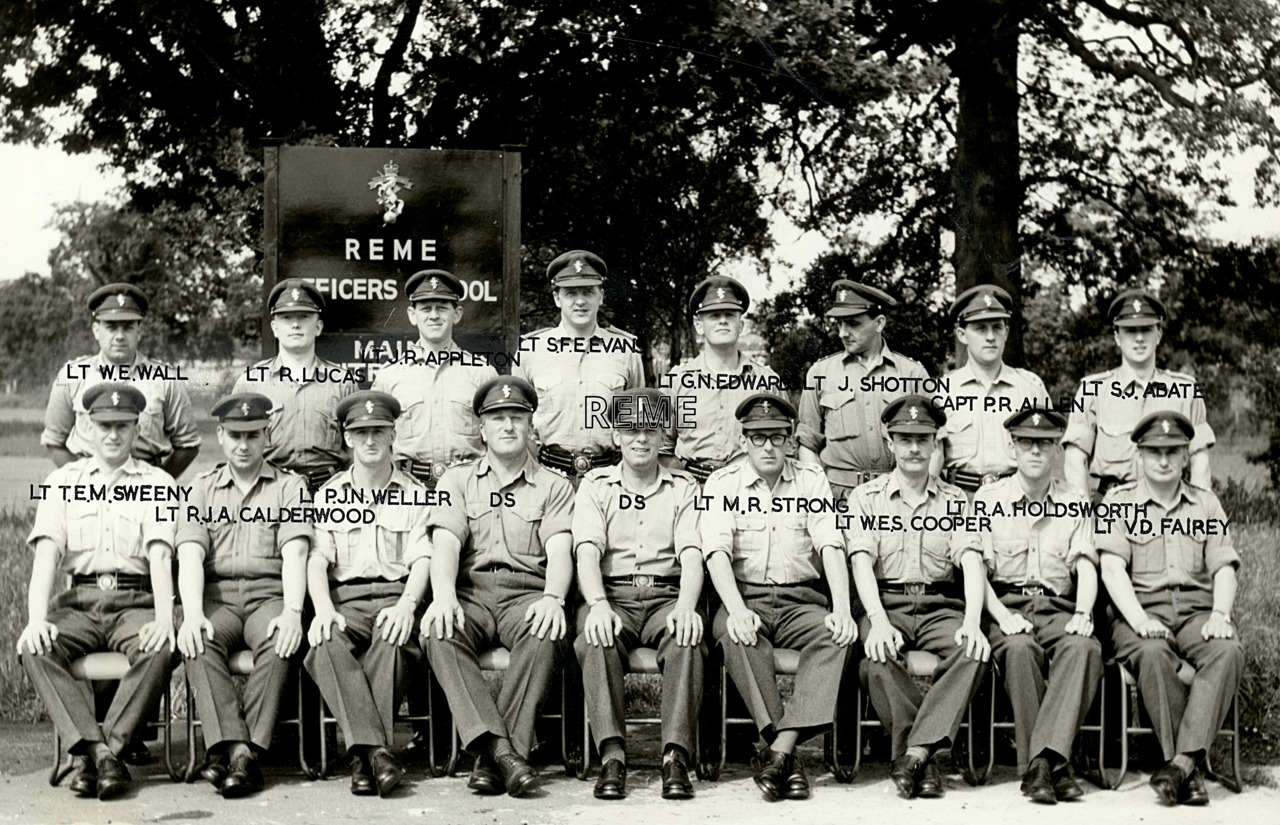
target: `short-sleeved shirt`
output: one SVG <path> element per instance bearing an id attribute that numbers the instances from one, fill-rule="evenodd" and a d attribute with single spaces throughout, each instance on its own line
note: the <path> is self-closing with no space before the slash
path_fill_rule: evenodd
<path id="1" fill-rule="evenodd" d="M 780 476 L 772 490 L 747 459 L 717 470 L 707 480 L 703 493 L 708 510 L 700 513 L 700 529 L 704 558 L 709 559 L 717 552 L 730 556 L 735 576 L 739 581 L 757 584 L 792 584 L 816 580 L 824 575 L 822 550 L 827 547 L 844 548 L 844 542 L 829 506 L 819 506 L 820 502 L 832 503 L 831 485 L 818 468 L 786 459 Z M 796 505 L 799 499 L 806 500 L 807 512 Z"/>
<path id="2" fill-rule="evenodd" d="M 280 578 L 283 567 L 282 547 L 295 538 L 306 538 L 309 546 L 313 536 L 312 524 L 306 520 L 304 507 L 305 481 L 301 476 L 274 466 L 264 460 L 253 487 L 243 496 L 235 483 L 230 466 L 222 464 L 197 476 L 192 487 L 190 502 L 198 518 L 184 518 L 178 530 L 178 544 L 194 542 L 203 549 L 206 579 L 257 578 Z M 286 517 L 285 510 L 294 510 Z"/>
<path id="3" fill-rule="evenodd" d="M 436 354 L 427 352 L 420 343 L 413 343 L 405 361 L 380 368 L 371 389 L 391 394 L 401 403 L 402 411 L 396 423 L 394 450 L 397 457 L 429 463 L 450 463 L 477 458 L 485 453 L 480 436 L 480 421 L 472 406 L 473 397 L 480 386 L 498 375 L 491 365 L 472 363 L 476 356 L 453 343 L 446 351 Z"/>
<path id="4" fill-rule="evenodd" d="M 59 551 L 59 569 L 68 574 L 87 575 L 110 573 L 150 575 L 149 545 L 157 540 L 172 550 L 175 545 L 175 519 L 156 519 L 157 504 L 138 500 L 137 490 L 180 491 L 173 478 L 158 468 L 131 457 L 115 472 L 102 468 L 94 457 L 71 462 L 53 471 L 45 480 L 45 498 L 39 502 L 28 543 L 33 550 L 40 538 L 53 540 Z"/>
<path id="5" fill-rule="evenodd" d="M 947 419 L 938 432 L 938 438 L 945 451 L 945 467 L 981 474 L 1000 474 L 1016 468 L 1010 435 L 1002 423 L 1013 413 L 1029 407 L 1045 408 L 1050 405 L 1044 383 L 1038 376 L 1028 370 L 1002 365 L 996 380 L 987 386 L 975 373 L 970 362 L 943 377 L 950 390 L 944 394 L 954 402 L 944 407 Z M 985 410 L 986 398 L 1007 399 L 1007 405 L 995 401 L 991 410 Z"/>
<path id="6" fill-rule="evenodd" d="M 930 518 L 967 515 L 970 511 L 965 493 L 959 488 L 930 476 L 926 484 L 926 500 L 914 508 L 902 497 L 902 477 L 896 471 L 871 480 L 849 492 L 845 536 L 850 556 L 863 552 L 871 557 L 876 578 L 885 583 L 919 583 L 956 582 L 955 570 L 964 552 L 968 549 L 961 534 L 931 528 L 934 523 Z"/>
<path id="7" fill-rule="evenodd" d="M 1168 410 L 1176 411 L 1187 417 L 1196 429 L 1190 445 L 1191 453 L 1207 449 L 1215 443 L 1215 436 L 1207 420 L 1204 400 L 1194 395 L 1195 382 L 1193 376 L 1157 368 L 1150 380 L 1141 381 L 1126 365 L 1115 369 L 1087 376 L 1077 391 L 1063 441 L 1064 445 L 1074 445 L 1090 456 L 1089 473 L 1095 477 L 1111 476 L 1123 481 L 1134 481 L 1139 475 L 1136 447 L 1130 439 L 1134 427 L 1145 416 L 1154 412 Z M 1161 397 L 1156 383 L 1175 390 L 1178 397 Z"/>
<path id="8" fill-rule="evenodd" d="M 341 428 L 336 416 L 336 406 L 341 400 L 359 389 L 358 376 L 346 368 L 315 356 L 312 363 L 296 374 L 292 370 L 287 377 L 281 371 L 284 367 L 279 358 L 260 361 L 248 368 L 235 384 L 233 393 L 260 393 L 273 401 L 267 432 L 266 460 L 277 466 L 303 474 L 324 470 L 338 470 L 346 462 Z"/>
<path id="9" fill-rule="evenodd" d="M 1214 574 L 1226 565 L 1240 567 L 1240 557 L 1233 545 L 1227 517 L 1218 498 L 1210 491 L 1181 482 L 1173 508 L 1166 509 L 1156 500 L 1146 479 L 1112 488 L 1103 499 L 1107 505 L 1146 505 L 1145 515 L 1134 514 L 1115 518 L 1107 532 L 1105 523 L 1095 519 L 1095 543 L 1100 554 L 1109 553 L 1125 560 L 1135 593 L 1151 593 L 1174 587 L 1193 587 L 1212 592 Z M 1141 529 L 1149 524 L 1150 530 Z"/>
<path id="10" fill-rule="evenodd" d="M 834 483 L 844 484 L 841 473 L 859 471 L 888 471 L 894 467 L 894 459 L 885 442 L 881 415 L 890 402 L 901 396 L 920 391 L 919 387 L 905 386 L 896 392 L 883 389 L 862 390 L 862 379 L 898 378 L 925 379 L 928 373 L 919 362 L 890 350 L 886 344 L 877 356 L 864 365 L 848 353 L 837 353 L 820 360 L 809 369 L 800 402 L 797 438 L 802 446 L 819 452 L 819 459 Z"/>
<path id="11" fill-rule="evenodd" d="M 99 354 L 68 361 L 54 380 L 45 414 L 45 427 L 41 436 L 41 445 L 48 447 L 62 447 L 80 457 L 93 455 L 93 439 L 90 420 L 82 402 L 84 391 L 104 381 L 122 381 L 138 388 L 147 401 L 138 421 L 138 432 L 131 451 L 132 457 L 155 464 L 180 448 L 199 448 L 201 441 L 185 380 L 177 380 L 178 367 L 138 354 L 130 365 L 112 365 Z"/>
<path id="12" fill-rule="evenodd" d="M 699 492 L 697 482 L 686 473 L 659 467 L 657 481 L 647 489 L 634 489 L 623 478 L 622 464 L 593 470 L 582 481 L 575 497 L 572 527 L 576 553 L 585 545 L 593 545 L 601 553 L 600 570 L 605 577 L 644 574 L 658 576 L 677 575 L 680 569 L 680 558 L 685 549 L 700 549 L 701 541 L 698 532 L 698 514 L 694 507 L 694 497 Z"/>
<path id="13" fill-rule="evenodd" d="M 366 502 L 358 506 L 374 511 L 374 520 L 371 524 L 330 521 L 316 524 L 310 555 L 323 557 L 329 565 L 328 576 L 331 581 L 340 582 L 362 579 L 397 581 L 407 578 L 413 563 L 432 554 L 426 528 L 428 508 L 412 504 L 413 496 L 402 493 L 424 488 L 419 482 L 395 468 L 384 490 L 399 490 L 403 495 L 389 500 L 378 501 L 373 490 L 362 490 Z M 329 480 L 315 497 L 320 502 L 328 501 L 327 491 L 332 491 L 334 501 L 353 500 L 347 491 L 354 490 L 352 472 L 349 468 Z"/>
<path id="14" fill-rule="evenodd" d="M 772 392 L 782 396 L 785 391 L 780 378 L 770 367 L 757 363 L 739 350 L 739 370 L 733 373 L 719 373 L 709 369 L 705 353 L 672 369 L 661 381 L 662 391 L 671 399 L 672 426 L 664 438 L 663 453 L 673 454 L 683 461 L 706 460 L 730 462 L 744 455 L 740 438 L 743 429 L 735 414 L 738 405 L 750 395 L 760 392 Z M 690 426 L 676 426 L 683 423 Z"/>
<path id="15" fill-rule="evenodd" d="M 557 445 L 571 451 L 588 451 L 596 455 L 613 449 L 607 415 L 608 404 L 615 392 L 644 385 L 643 365 L 635 336 L 619 330 L 598 326 L 590 336 L 580 337 L 563 324 L 525 335 L 521 338 L 520 364 L 513 366 L 512 374 L 530 382 L 538 393 L 538 408 L 532 418 L 539 443 Z M 601 412 L 599 416 L 588 416 L 588 403 Z"/>
<path id="16" fill-rule="evenodd" d="M 428 515 L 428 529 L 444 529 L 456 536 L 462 546 L 459 564 L 460 579 L 468 577 L 471 571 L 504 564 L 517 571 L 545 577 L 546 567 L 545 545 L 553 536 L 571 531 L 574 490 L 567 478 L 546 468 L 529 458 L 514 478 L 504 484 L 487 455 L 475 461 L 448 468 L 440 479 L 436 491 L 442 498 L 446 492 L 450 503 L 432 508 Z"/>
<path id="17" fill-rule="evenodd" d="M 1097 566 L 1097 555 L 1093 545 L 1092 527 L 1084 509 L 1088 501 L 1058 478 L 1053 480 L 1043 501 L 1030 500 L 1018 476 L 1014 475 L 984 486 L 975 493 L 973 511 L 990 515 L 991 531 L 970 535 L 971 546 L 979 546 L 993 582 L 1025 586 L 1043 586 L 1060 596 L 1071 596 L 1074 591 L 1073 572 L 1079 558 L 1085 558 Z"/>

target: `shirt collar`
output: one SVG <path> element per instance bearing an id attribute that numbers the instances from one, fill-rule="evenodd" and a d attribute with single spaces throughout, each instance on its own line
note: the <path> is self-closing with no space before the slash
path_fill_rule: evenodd
<path id="1" fill-rule="evenodd" d="M 743 462 L 743 481 L 748 488 L 753 485 L 758 481 L 763 481 L 762 477 L 751 463 L 748 455 Z M 784 458 L 782 470 L 780 478 L 784 481 L 789 482 L 793 481 L 795 477 L 794 461 Z"/>
<path id="2" fill-rule="evenodd" d="M 897 467 L 889 473 L 889 480 L 886 484 L 885 489 L 885 493 L 891 498 L 895 492 L 901 497 L 903 477 Z M 925 489 L 926 495 L 933 497 L 937 496 L 940 492 L 937 484 L 937 479 L 930 474 L 927 478 Z"/>
<path id="3" fill-rule="evenodd" d="M 134 456 L 130 455 L 120 467 L 114 470 L 108 470 L 102 467 L 96 458 L 92 458 L 89 463 L 89 474 L 92 475 L 118 472 L 130 475 L 141 475 L 144 471 L 142 464 Z"/>
<path id="4" fill-rule="evenodd" d="M 584 336 L 574 330 L 569 326 L 567 321 L 562 319 L 555 329 L 557 337 L 574 338 L 580 337 L 593 338 L 606 338 L 615 334 L 608 330 L 601 325 L 597 318 L 595 329 L 590 335 Z"/>
<path id="5" fill-rule="evenodd" d="M 218 474 L 215 480 L 214 487 L 223 487 L 234 484 L 233 473 L 230 467 L 229 463 L 222 463 L 218 469 Z M 260 479 L 273 479 L 277 478 L 280 472 L 277 468 L 265 459 L 261 464 L 257 478 Z"/>
<path id="6" fill-rule="evenodd" d="M 887 340 L 882 338 L 882 345 L 880 351 L 872 358 L 866 362 L 866 370 L 869 373 L 882 363 L 894 366 L 897 366 L 896 355 L 889 347 Z M 847 364 L 856 360 L 855 356 L 846 352 L 843 358 L 843 362 Z"/>
<path id="7" fill-rule="evenodd" d="M 272 359 L 269 369 L 269 374 L 278 376 L 283 365 L 280 356 L 278 355 Z M 304 370 L 309 369 L 314 371 L 324 364 L 317 354 L 313 352 L 311 360 L 309 363 L 303 366 Z"/>
<path id="8" fill-rule="evenodd" d="M 606 467 L 597 478 L 607 484 L 623 484 L 623 464 L 620 463 Z M 664 484 L 674 483 L 674 478 L 669 469 L 659 463 L 657 467 L 657 481 L 652 489 L 658 489 Z"/>
<path id="9" fill-rule="evenodd" d="M 1138 503 L 1157 502 L 1157 499 L 1148 482 L 1144 476 L 1136 482 L 1135 495 Z M 1179 479 L 1178 487 L 1174 500 L 1185 500 L 1191 504 L 1199 503 L 1199 497 L 1193 488 Z"/>
<path id="10" fill-rule="evenodd" d="M 756 365 L 745 352 L 738 348 L 737 352 L 740 366 L 738 374 L 746 374 L 752 372 Z M 708 373 L 712 372 L 707 360 L 705 347 L 693 362 L 693 366 L 700 371 L 704 373 Z"/>
<path id="11" fill-rule="evenodd" d="M 540 466 L 533 460 L 532 455 L 527 455 L 525 460 L 518 472 L 516 476 L 523 476 L 528 484 L 536 484 L 536 472 Z M 476 472 L 477 477 L 485 475 L 494 469 L 493 465 L 487 453 L 479 459 Z"/>
<path id="12" fill-rule="evenodd" d="M 961 386 L 968 383 L 975 383 L 982 384 L 981 380 L 972 368 L 972 359 L 968 359 L 963 366 L 957 369 L 953 374 Z M 1001 384 L 1012 385 L 1006 376 L 1006 371 L 1007 367 L 1002 362 L 998 373 L 991 385 Z"/>

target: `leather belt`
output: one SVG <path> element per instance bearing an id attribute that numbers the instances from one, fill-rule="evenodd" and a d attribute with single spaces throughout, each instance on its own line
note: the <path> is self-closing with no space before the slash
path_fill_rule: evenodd
<path id="1" fill-rule="evenodd" d="M 538 453 L 538 461 L 546 466 L 573 476 L 583 476 L 592 469 L 617 464 L 621 459 L 621 453 L 615 449 L 595 454 L 585 451 L 572 452 L 556 444 L 547 444 L 540 447 Z"/>
<path id="2" fill-rule="evenodd" d="M 957 468 L 947 468 L 942 474 L 943 480 L 953 484 L 965 490 L 972 492 L 987 484 L 1013 475 L 1016 471 L 1012 469 L 999 473 L 991 473 L 983 474 L 961 470 Z"/>
<path id="3" fill-rule="evenodd" d="M 471 573 L 514 573 L 518 572 L 510 565 L 503 563 L 496 563 L 472 569 Z"/>
<path id="4" fill-rule="evenodd" d="M 447 468 L 454 465 L 444 462 L 423 462 L 412 459 L 403 459 L 400 463 L 401 469 L 433 490 Z"/>
<path id="5" fill-rule="evenodd" d="M 307 479 L 307 484 L 309 491 L 313 493 L 330 480 L 336 473 L 336 467 L 328 467 L 309 470 L 299 470 L 297 471 Z"/>
<path id="6" fill-rule="evenodd" d="M 605 577 L 605 583 L 612 586 L 652 587 L 657 586 L 680 586 L 681 576 L 657 576 L 646 574 L 634 574 L 627 576 L 617 576 Z"/>
<path id="7" fill-rule="evenodd" d="M 886 474 L 890 471 L 860 471 L 828 467 L 826 472 L 831 483 L 840 485 L 844 487 L 857 487 Z"/>
<path id="8" fill-rule="evenodd" d="M 963 589 L 953 582 L 934 582 L 930 583 L 918 582 L 908 582 L 906 583 L 882 583 L 879 588 L 882 593 L 913 596 L 934 595 L 952 598 L 963 598 Z"/>
<path id="9" fill-rule="evenodd" d="M 1110 475 L 1098 477 L 1097 495 L 1100 497 L 1114 487 L 1126 483 L 1126 480 L 1116 476 Z"/>
<path id="10" fill-rule="evenodd" d="M 94 588 L 102 590 L 124 590 L 152 592 L 151 577 L 138 574 L 120 573 L 100 573 L 102 574 L 85 575 L 77 574 L 72 576 L 72 583 L 74 587 L 81 587 Z"/>
<path id="11" fill-rule="evenodd" d="M 701 484 L 705 483 L 711 473 L 727 465 L 728 462 L 711 459 L 692 459 L 685 462 L 685 467 L 690 474 Z"/>
<path id="12" fill-rule="evenodd" d="M 1021 595 L 1028 596 L 1045 595 L 1052 596 L 1056 595 L 1052 589 L 1039 585 L 1020 585 L 997 582 L 991 582 L 992 590 L 999 596 L 1010 595 Z"/>

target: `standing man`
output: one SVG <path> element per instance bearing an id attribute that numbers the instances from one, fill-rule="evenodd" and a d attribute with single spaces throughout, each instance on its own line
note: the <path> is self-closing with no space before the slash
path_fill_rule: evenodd
<path id="1" fill-rule="evenodd" d="M 699 487 L 688 474 L 659 466 L 659 448 L 670 424 L 662 419 L 663 394 L 656 389 L 639 388 L 614 395 L 611 406 L 615 445 L 621 450 L 622 464 L 590 471 L 578 489 L 574 505 L 573 526 L 579 584 L 585 603 L 578 612 L 575 651 L 582 667 L 588 716 L 601 756 L 601 774 L 593 792 L 598 799 L 618 799 L 626 795 L 626 774 L 624 673 L 629 650 L 639 647 L 657 648 L 662 677 L 662 797 L 681 800 L 694 795 L 687 769 L 695 738 L 706 651 L 703 642 L 703 618 L 697 607 L 704 576 L 694 499 Z"/>
<path id="2" fill-rule="evenodd" d="M 1215 493 L 1181 480 L 1197 440 L 1197 427 L 1180 412 L 1156 411 L 1139 421 L 1130 436 L 1138 451 L 1139 479 L 1112 489 L 1103 501 L 1114 507 L 1145 514 L 1100 527 L 1095 537 L 1101 559 L 1102 577 L 1116 612 L 1111 630 L 1117 659 L 1133 672 L 1167 764 L 1152 775 L 1150 783 L 1164 804 L 1206 805 L 1209 800 L 1199 768 L 1234 699 L 1244 668 L 1244 654 L 1232 622 L 1240 558 L 1229 535 L 1227 517 Z M 1195 667 L 1195 678 L 1188 690 L 1177 677 L 1181 656 Z"/>
<path id="3" fill-rule="evenodd" d="M 1012 438 L 1017 468 L 1014 475 L 986 485 L 974 495 L 974 510 L 991 514 L 991 531 L 976 535 L 990 575 L 986 606 L 995 624 L 989 628 L 992 656 L 1003 676 L 1013 709 L 1019 769 L 1023 773 L 1022 792 L 1036 802 L 1050 804 L 1083 796 L 1083 791 L 1070 774 L 1069 761 L 1075 737 L 1097 691 L 1102 669 L 1101 646 L 1093 634 L 1092 615 L 1098 587 L 1097 560 L 1083 495 L 1052 475 L 1060 457 L 1060 440 L 1065 431 L 1066 418 L 1055 411 L 1029 409 L 1010 416 L 1004 424 Z M 1047 690 L 1043 673 L 1046 656 L 1049 660 Z"/>
<path id="4" fill-rule="evenodd" d="M 744 456 L 741 426 L 734 415 L 737 406 L 750 395 L 763 391 L 782 394 L 781 380 L 773 370 L 752 360 L 738 346 L 750 300 L 747 290 L 736 279 L 713 275 L 696 285 L 688 303 L 697 335 L 705 342 L 700 355 L 676 367 L 663 378 L 662 388 L 671 400 L 673 414 L 670 428 L 664 438 L 663 453 L 674 455 L 701 485 L 712 472 Z"/>
<path id="5" fill-rule="evenodd" d="M 964 365 L 946 375 L 943 380 L 949 386 L 946 424 L 937 432 L 940 449 L 934 450 L 933 473 L 971 494 L 982 485 L 1013 474 L 1016 468 L 1010 436 L 1003 423 L 1010 415 L 1026 409 L 1049 407 L 1045 385 L 1033 372 L 1004 364 L 1003 355 L 1009 331 L 1013 303 L 1009 294 L 998 286 L 984 284 L 972 288 L 957 296 L 950 309 L 957 340 L 966 348 L 967 358 Z"/>
<path id="6" fill-rule="evenodd" d="M 210 757 L 201 773 L 227 798 L 243 797 L 264 787 L 258 756 L 270 748 L 277 714 L 293 656 L 304 637 L 301 618 L 306 591 L 306 568 L 312 533 L 310 523 L 285 517 L 284 512 L 301 506 L 306 488 L 303 478 L 263 460 L 272 399 L 256 394 L 230 395 L 215 406 L 211 414 L 220 420 L 216 436 L 228 461 L 196 477 L 188 508 L 198 515 L 183 522 L 178 531 L 179 583 L 185 615 L 178 636 Z M 229 668 L 230 653 L 245 646 L 253 652 L 253 668 L 245 685 L 243 714 Z"/>
<path id="7" fill-rule="evenodd" d="M 899 386 L 912 387 L 911 379 L 926 380 L 927 374 L 921 363 L 890 350 L 882 334 L 887 323 L 886 311 L 898 302 L 881 290 L 848 280 L 837 280 L 833 285 L 832 303 L 825 315 L 837 322 L 844 351 L 818 361 L 808 371 L 800 403 L 798 432 L 800 462 L 823 467 L 835 495 L 842 498 L 854 487 L 893 469 L 893 454 L 886 444 L 880 418 L 889 402 L 905 393 Z"/>
<path id="8" fill-rule="evenodd" d="M 1085 377 L 1076 393 L 1064 440 L 1065 450 L 1064 474 L 1068 483 L 1085 492 L 1095 491 L 1099 499 L 1113 486 L 1138 480 L 1141 465 L 1130 437 L 1137 422 L 1155 411 L 1174 410 L 1192 422 L 1196 436 L 1189 446 L 1190 484 L 1208 490 L 1211 483 L 1209 451 L 1216 439 L 1206 419 L 1206 406 L 1193 376 L 1156 367 L 1156 351 L 1161 339 L 1166 312 L 1162 302 L 1143 290 L 1127 290 L 1115 298 L 1107 313 L 1122 360 L 1119 368 Z"/>
<path id="9" fill-rule="evenodd" d="M 392 445 L 400 403 L 383 392 L 363 391 L 347 397 L 336 408 L 354 464 L 324 485 L 318 501 L 355 501 L 359 492 L 375 513 L 371 524 L 318 522 L 308 562 L 308 588 L 316 612 L 307 638 L 311 645 L 304 662 L 341 727 L 352 761 L 351 792 L 356 795 L 389 795 L 403 778 L 404 770 L 390 748 L 394 743 L 394 719 L 411 671 L 422 658 L 416 631 L 418 607 L 427 588 L 431 549 L 426 534 L 426 490 L 392 463 Z"/>
<path id="10" fill-rule="evenodd" d="M 930 476 L 929 468 L 937 431 L 947 418 L 922 395 L 908 395 L 892 403 L 881 416 L 896 463 L 894 471 L 863 484 L 850 494 L 845 533 L 857 592 L 866 614 L 860 625 L 866 656 L 862 675 L 876 713 L 891 736 L 893 759 L 890 775 L 903 797 L 941 797 L 945 790 L 933 755 L 953 742 L 966 709 L 985 672 L 991 648 L 980 628 L 986 583 L 980 548 L 952 538 L 955 533 L 942 527 L 949 515 L 963 519 L 968 510 L 963 490 Z M 900 655 L 914 649 L 935 653 L 942 661 L 923 700 Z M 956 567 L 963 571 L 963 586 L 956 578 Z"/>
<path id="11" fill-rule="evenodd" d="M 485 383 L 473 398 L 473 411 L 479 416 L 486 455 L 478 460 L 446 470 L 437 491 L 450 504 L 433 508 L 427 518 L 433 549 L 430 575 L 434 596 L 421 622 L 429 662 L 445 693 L 463 744 L 477 759 L 467 787 L 483 794 L 527 795 L 538 787 L 537 773 L 528 763 L 537 712 L 564 653 L 566 624 L 564 606 L 573 578 L 572 514 L 573 488 L 563 476 L 540 466 L 529 454 L 529 438 L 539 398 L 527 380 L 505 375 Z M 511 650 L 510 661 L 496 705 L 480 672 L 478 655 L 498 644 Z"/>
<path id="12" fill-rule="evenodd" d="M 794 429 L 796 410 L 785 400 L 762 392 L 745 399 L 736 411 L 747 459 L 713 472 L 704 489 L 710 505 L 699 523 L 707 567 L 722 604 L 713 623 L 713 633 L 724 654 L 726 667 L 767 745 L 757 756 L 755 782 L 767 799 L 808 799 L 810 784 L 793 750 L 799 742 L 826 731 L 832 725 L 841 678 L 858 632 L 851 614 L 848 573 L 842 538 L 831 513 L 815 506 L 807 513 L 795 511 L 795 501 L 831 502 L 830 486 L 818 467 L 801 465 L 784 455 Z M 776 680 L 773 652 L 775 646 L 800 650 L 793 696 L 784 711 Z"/>
<path id="13" fill-rule="evenodd" d="M 171 563 L 174 541 L 173 522 L 154 519 L 154 505 L 138 503 L 135 496 L 115 502 L 115 491 L 121 488 L 174 488 L 171 475 L 131 456 L 146 398 L 140 389 L 128 383 L 98 383 L 80 394 L 86 409 L 92 456 L 62 465 L 48 476 L 28 543 L 35 553 L 28 593 L 28 623 L 18 639 L 17 651 L 68 752 L 79 758 L 80 767 L 70 786 L 76 795 L 109 799 L 128 790 L 130 774 L 118 757 L 168 685 L 169 664 L 174 648 L 174 607 Z M 92 689 L 69 673 L 72 661 L 100 649 L 125 653 L 130 663 L 101 726 L 97 723 Z M 51 596 L 63 575 L 70 578 L 71 587 Z M 87 501 L 89 489 L 105 491 L 105 500 Z"/>
<path id="14" fill-rule="evenodd" d="M 197 456 L 201 442 L 186 387 L 177 368 L 142 355 L 138 350 L 141 327 L 149 302 L 143 291 L 129 284 L 115 283 L 96 289 L 86 302 L 93 319 L 91 329 L 99 347 L 98 354 L 68 361 L 54 380 L 45 414 L 45 428 L 40 438 L 58 467 L 91 454 L 95 439 L 83 397 L 87 389 L 105 380 L 132 384 L 142 393 L 147 402 L 138 420 L 132 451 L 133 457 L 158 467 L 176 479 Z"/>
<path id="15" fill-rule="evenodd" d="M 357 383 L 344 367 L 320 358 L 316 353 L 316 339 L 323 329 L 324 297 L 310 282 L 296 277 L 279 282 L 272 290 L 268 300 L 272 332 L 280 346 L 276 357 L 253 363 L 235 383 L 233 394 L 259 393 L 272 401 L 266 435 L 266 459 L 274 465 L 305 476 L 307 488 L 313 493 L 346 464 L 341 431 L 334 414 L 338 402 L 358 390 Z"/>
<path id="16" fill-rule="evenodd" d="M 447 466 L 481 457 L 484 451 L 480 436 L 480 423 L 471 406 L 477 388 L 498 374 L 491 365 L 475 363 L 477 356 L 460 348 L 453 338 L 454 328 L 463 318 L 463 285 L 453 274 L 443 270 L 425 270 L 410 275 L 404 288 L 409 297 L 408 318 L 420 332 L 419 341 L 411 345 L 402 362 L 380 368 L 372 387 L 396 397 L 403 409 L 396 423 L 395 454 L 403 469 L 433 490 Z"/>
<path id="17" fill-rule="evenodd" d="M 598 320 L 607 268 L 603 260 L 588 251 L 576 250 L 559 255 L 547 268 L 556 305 L 561 311 L 561 324 L 522 336 L 520 348 L 521 363 L 513 367 L 512 374 L 529 382 L 536 390 L 539 405 L 532 423 L 536 434 L 538 461 L 568 474 L 575 484 L 589 469 L 616 464 L 619 458 L 611 440 L 611 429 L 602 422 L 610 398 L 617 392 L 645 384 L 640 351 L 634 335 L 599 325 Z"/>

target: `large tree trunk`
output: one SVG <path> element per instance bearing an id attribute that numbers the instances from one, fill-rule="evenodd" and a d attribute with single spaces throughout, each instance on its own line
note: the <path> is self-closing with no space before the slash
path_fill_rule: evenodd
<path id="1" fill-rule="evenodd" d="M 1019 22 L 1017 10 L 1020 0 L 976 0 L 957 12 L 968 23 L 959 27 L 955 51 L 948 62 L 958 81 L 957 145 L 953 171 L 955 248 L 953 257 L 957 293 L 981 283 L 994 283 L 1009 291 L 1019 311 L 1021 307 L 1021 249 L 1018 236 L 1018 220 L 1023 197 L 1020 168 L 1017 72 Z M 1017 312 L 1011 328 L 1005 355 L 1005 361 L 1022 366 L 1021 312 Z"/>

